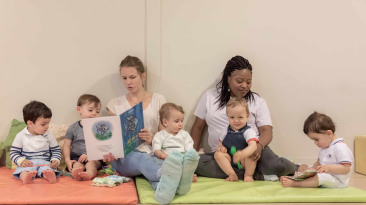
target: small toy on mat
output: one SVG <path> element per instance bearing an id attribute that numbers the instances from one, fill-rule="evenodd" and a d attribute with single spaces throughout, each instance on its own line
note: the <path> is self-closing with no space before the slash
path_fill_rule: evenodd
<path id="1" fill-rule="evenodd" d="M 236 152 L 236 147 L 235 146 L 231 146 L 231 147 L 230 151 L 233 156 Z M 242 169 L 241 163 L 239 162 L 237 162 L 237 165 L 239 169 Z"/>
<path id="2" fill-rule="evenodd" d="M 116 169 L 112 168 L 112 166 L 110 165 L 106 166 L 104 166 L 102 170 L 99 170 L 100 172 L 104 172 L 107 176 L 112 175 L 116 175 Z"/>
<path id="3" fill-rule="evenodd" d="M 288 178 L 292 179 L 296 181 L 300 181 L 305 179 L 308 178 L 315 176 L 317 173 L 318 172 L 314 169 L 308 169 L 302 172 L 295 172 L 295 175 L 293 176 L 285 176 Z"/>
<path id="4" fill-rule="evenodd" d="M 98 177 L 94 178 L 92 182 L 93 182 L 93 186 L 111 187 L 117 186 L 123 183 L 126 183 L 131 181 L 131 178 L 120 176 L 115 175 L 111 175 L 103 178 Z"/>

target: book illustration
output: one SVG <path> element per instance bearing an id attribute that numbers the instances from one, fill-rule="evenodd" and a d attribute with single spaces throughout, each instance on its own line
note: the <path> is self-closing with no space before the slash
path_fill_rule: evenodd
<path id="1" fill-rule="evenodd" d="M 89 160 L 98 160 L 103 159 L 103 155 L 111 153 L 117 158 L 122 158 L 132 151 L 142 143 L 138 135 L 140 131 L 144 126 L 142 103 L 140 103 L 118 116 L 101 117 L 95 118 L 82 119 L 82 122 L 87 154 Z"/>
<path id="2" fill-rule="evenodd" d="M 314 176 L 318 173 L 317 172 L 315 169 L 308 169 L 302 172 L 295 172 L 295 175 L 293 176 L 285 176 L 288 178 L 292 179 L 296 181 L 300 181 Z"/>
<path id="3" fill-rule="evenodd" d="M 102 141 L 103 140 L 107 140 L 111 138 L 112 136 L 112 132 L 113 128 L 111 123 L 107 121 L 98 121 L 93 125 L 92 129 L 93 133 L 96 138 L 97 139 Z"/>
<path id="4" fill-rule="evenodd" d="M 139 138 L 138 133 L 139 135 L 140 130 L 144 128 L 143 113 L 142 107 L 142 103 L 139 103 L 139 104 L 133 107 L 120 115 L 121 122 L 122 128 L 122 136 L 124 147 L 124 154 L 126 155 L 140 145 L 140 144 L 144 142 Z"/>

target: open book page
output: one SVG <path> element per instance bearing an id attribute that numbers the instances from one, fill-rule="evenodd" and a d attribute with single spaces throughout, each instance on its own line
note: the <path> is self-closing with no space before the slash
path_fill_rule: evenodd
<path id="1" fill-rule="evenodd" d="M 103 159 L 103 155 L 111 153 L 117 158 L 122 158 L 132 151 L 142 143 L 139 139 L 138 134 L 144 127 L 143 112 L 142 107 L 142 103 L 140 103 L 118 116 L 114 116 L 94 118 L 82 119 L 83 129 L 86 147 L 87 154 L 89 160 L 98 160 Z"/>
<path id="2" fill-rule="evenodd" d="M 302 172 L 296 172 L 294 176 L 285 176 L 288 178 L 298 181 L 315 176 L 317 173 L 318 172 L 314 169 L 308 169 Z"/>

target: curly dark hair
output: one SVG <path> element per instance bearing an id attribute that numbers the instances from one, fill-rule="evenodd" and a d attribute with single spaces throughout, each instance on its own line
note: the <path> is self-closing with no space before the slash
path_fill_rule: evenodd
<path id="1" fill-rule="evenodd" d="M 217 99 L 216 103 L 219 102 L 218 109 L 220 109 L 226 106 L 226 104 L 230 99 L 230 94 L 228 81 L 228 77 L 230 77 L 233 71 L 238 70 L 248 69 L 251 73 L 252 71 L 252 67 L 248 60 L 241 56 L 236 56 L 231 58 L 227 63 L 222 73 L 222 77 L 220 81 L 216 86 L 217 91 L 220 93 Z M 248 102 L 254 101 L 254 95 L 252 94 L 257 94 L 251 91 L 250 91 L 244 96 L 244 99 Z"/>

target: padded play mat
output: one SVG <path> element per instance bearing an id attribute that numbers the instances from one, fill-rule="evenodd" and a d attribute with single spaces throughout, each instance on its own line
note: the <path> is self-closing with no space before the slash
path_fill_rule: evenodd
<path id="1" fill-rule="evenodd" d="M 279 182 L 256 181 L 252 183 L 244 183 L 243 181 L 233 182 L 228 182 L 223 179 L 218 179 L 202 177 L 198 177 L 198 182 L 192 184 L 191 190 L 185 195 L 175 197 L 171 203 L 182 203 L 186 204 L 195 203 L 216 203 L 238 203 L 287 203 L 306 202 L 310 203 L 315 202 L 336 202 L 340 203 L 345 202 L 366 202 L 366 191 L 352 187 L 341 189 L 311 188 L 283 188 Z M 141 204 L 155 204 L 157 203 L 154 198 L 154 191 L 148 181 L 144 178 L 138 177 L 136 181 L 137 188 Z"/>

